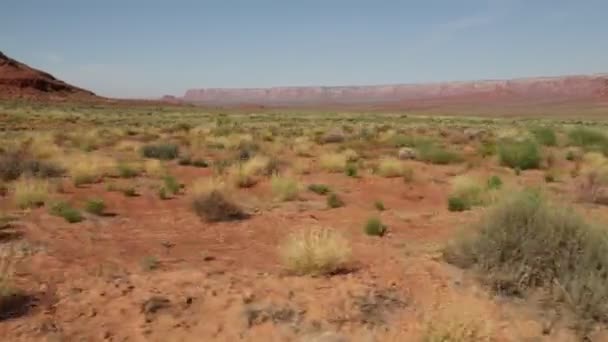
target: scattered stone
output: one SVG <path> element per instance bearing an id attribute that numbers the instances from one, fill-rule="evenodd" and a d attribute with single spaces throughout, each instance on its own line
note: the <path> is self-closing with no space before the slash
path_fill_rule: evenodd
<path id="1" fill-rule="evenodd" d="M 412 148 L 406 147 L 402 147 L 404 148 L 400 148 L 398 152 L 398 158 L 402 160 L 411 160 L 416 159 L 417 155 L 417 151 Z"/>
<path id="2" fill-rule="evenodd" d="M 164 297 L 158 296 L 153 296 L 147 300 L 142 304 L 142 308 L 141 311 L 145 314 L 153 314 L 159 311 L 160 310 L 168 308 L 170 305 L 170 300 Z"/>

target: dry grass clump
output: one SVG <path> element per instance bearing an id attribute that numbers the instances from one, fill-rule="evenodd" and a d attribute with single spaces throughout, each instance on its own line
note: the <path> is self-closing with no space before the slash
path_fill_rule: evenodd
<path id="1" fill-rule="evenodd" d="M 351 254 L 351 249 L 348 241 L 339 233 L 333 229 L 314 227 L 301 230 L 290 235 L 280 246 L 279 251 L 281 259 L 286 269 L 294 274 L 303 275 L 307 274 L 314 275 L 331 274 L 343 269 L 350 258 Z"/>
<path id="2" fill-rule="evenodd" d="M 60 159 L 61 164 L 66 168 L 73 181 L 76 186 L 87 184 L 95 183 L 101 180 L 106 175 L 118 175 L 119 170 L 117 162 L 114 159 L 94 154 L 77 154 L 66 156 Z"/>
<path id="3" fill-rule="evenodd" d="M 245 188 L 253 186 L 258 183 L 260 177 L 269 173 L 269 168 L 271 165 L 271 159 L 263 156 L 255 156 L 241 164 L 236 164 L 231 167 L 229 171 L 230 177 L 236 186 Z"/>
<path id="4" fill-rule="evenodd" d="M 325 154 L 320 156 L 320 166 L 323 170 L 334 173 L 344 172 L 347 165 L 348 159 L 346 155 L 339 153 L 331 153 L 329 154 Z"/>
<path id="5" fill-rule="evenodd" d="M 271 179 L 271 189 L 277 200 L 282 201 L 291 201 L 297 199 L 298 196 L 301 190 L 301 187 L 298 181 L 292 177 L 287 175 L 282 175 L 274 174 Z"/>
<path id="6" fill-rule="evenodd" d="M 493 330 L 488 321 L 483 319 L 484 315 L 478 312 L 470 311 L 470 306 L 463 310 L 463 306 L 452 304 L 446 308 L 438 309 L 438 312 L 432 314 L 427 318 L 423 328 L 421 339 L 422 342 L 489 342 L 493 340 L 492 337 Z"/>
<path id="7" fill-rule="evenodd" d="M 452 181 L 452 188 L 448 200 L 448 207 L 450 211 L 461 211 L 468 210 L 472 207 L 478 205 L 483 204 L 485 199 L 485 189 L 484 184 L 474 177 L 466 175 L 462 175 L 455 177 Z M 490 183 L 488 183 L 488 187 L 490 187 Z"/>
<path id="8" fill-rule="evenodd" d="M 218 179 L 203 179 L 194 183 L 192 187 L 192 205 L 193 209 L 197 215 L 206 221 L 211 222 L 230 221 L 244 219 L 248 217 L 241 207 L 234 202 L 228 187 L 224 182 Z"/>
<path id="9" fill-rule="evenodd" d="M 31 178 L 22 178 L 14 183 L 14 188 L 13 199 L 16 205 L 21 209 L 34 208 L 43 205 L 47 200 L 52 189 L 50 183 L 46 180 Z"/>
<path id="10" fill-rule="evenodd" d="M 143 167 L 146 174 L 147 175 L 151 177 L 157 178 L 161 178 L 167 175 L 167 169 L 161 160 L 155 159 L 149 159 L 144 162 L 144 163 Z"/>
<path id="11" fill-rule="evenodd" d="M 62 149 L 55 144 L 54 136 L 51 134 L 40 133 L 35 135 L 28 141 L 26 143 L 29 154 L 36 159 L 48 159 L 56 156 L 62 153 Z"/>
<path id="12" fill-rule="evenodd" d="M 601 154 L 597 152 L 588 152 L 583 155 L 582 162 L 582 166 L 580 172 L 583 175 L 582 180 L 579 185 L 579 191 L 578 196 L 581 201 L 600 204 L 608 204 L 608 160 Z"/>
<path id="13" fill-rule="evenodd" d="M 132 140 L 120 140 L 113 148 L 113 149 L 119 152 L 135 152 L 139 151 L 142 147 L 143 144 L 141 142 Z"/>
<path id="14" fill-rule="evenodd" d="M 406 169 L 402 162 L 398 159 L 390 157 L 384 157 L 379 162 L 377 170 L 378 174 L 384 177 L 399 177 L 404 175 Z"/>
<path id="15" fill-rule="evenodd" d="M 501 202 L 478 223 L 475 234 L 456 240 L 444 252 L 445 258 L 450 262 L 462 267 L 476 269 L 495 290 L 503 294 L 521 295 L 540 288 L 555 294 L 547 300 L 568 304 L 583 322 L 608 322 L 608 289 L 605 285 L 608 280 L 608 232 L 586 222 L 571 209 L 555 205 L 536 192 L 524 191 L 512 195 Z"/>

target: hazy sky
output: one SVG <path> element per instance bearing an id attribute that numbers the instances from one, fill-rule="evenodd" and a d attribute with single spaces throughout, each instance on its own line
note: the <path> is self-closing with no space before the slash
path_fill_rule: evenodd
<path id="1" fill-rule="evenodd" d="M 147 97 L 165 94 L 182 94 L 188 88 L 211 87 L 256 87 L 298 85 L 336 85 L 410 83 L 434 81 L 509 78 L 527 76 L 608 72 L 608 0 L 602 0 L 366 0 L 220 0 L 214 1 L 158 0 L 4 0 L 0 8 L 0 51 L 67 81 L 104 95 L 122 97 Z"/>

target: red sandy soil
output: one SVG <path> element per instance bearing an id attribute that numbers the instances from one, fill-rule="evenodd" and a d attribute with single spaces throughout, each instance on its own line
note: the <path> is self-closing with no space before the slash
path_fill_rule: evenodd
<path id="1" fill-rule="evenodd" d="M 192 212 L 187 194 L 162 202 L 149 187 L 150 179 L 138 179 L 140 197 L 126 197 L 119 193 L 106 191 L 101 183 L 83 189 L 66 186 L 63 198 L 78 204 L 91 197 L 103 198 L 114 216 L 98 217 L 89 216 L 81 223 L 69 224 L 42 208 L 24 214 L 14 227 L 14 231 L 23 234 L 21 252 L 31 254 L 26 265 L 19 265 L 17 282 L 37 297 L 28 313 L 0 322 L 0 335 L 7 341 L 355 341 L 418 341 L 427 321 L 440 321 L 433 314 L 452 309 L 450 319 L 472 316 L 476 321 L 489 323 L 494 341 L 574 341 L 572 333 L 558 322 L 545 336 L 543 330 L 552 319 L 550 315 L 511 301 L 493 297 L 471 275 L 442 262 L 439 249 L 462 227 L 475 220 L 482 212 L 451 213 L 445 208 L 447 179 L 461 170 L 462 166 L 441 167 L 412 162 L 417 178 L 413 183 L 367 175 L 357 179 L 338 174 L 315 173 L 302 178 L 303 183 L 320 182 L 328 184 L 343 196 L 346 207 L 326 210 L 324 197 L 304 192 L 300 201 L 281 203 L 273 202 L 269 195 L 269 184 L 265 182 L 243 192 L 242 200 L 254 215 L 250 219 L 238 222 L 212 224 L 203 222 Z M 354 259 L 349 272 L 329 277 L 292 276 L 285 273 L 277 256 L 277 245 L 291 232 L 310 226 L 331 226 L 346 235 L 352 243 Z M 372 206 L 375 199 L 382 199 L 388 209 L 379 214 L 390 232 L 380 239 L 362 234 L 362 225 L 370 216 L 378 214 Z M 173 173 L 188 185 L 193 179 L 210 175 L 211 170 L 174 166 Z M 156 256 L 160 262 L 159 269 L 143 271 L 141 263 L 146 256 Z M 523 179 L 541 181 L 542 172 L 529 172 Z M 506 169 L 487 167 L 486 172 L 509 175 Z M 10 207 L 9 199 L 2 199 L 2 207 Z"/>

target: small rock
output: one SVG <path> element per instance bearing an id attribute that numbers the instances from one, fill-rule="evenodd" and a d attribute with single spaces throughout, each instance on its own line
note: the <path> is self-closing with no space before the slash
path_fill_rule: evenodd
<path id="1" fill-rule="evenodd" d="M 142 305 L 142 307 L 141 311 L 146 314 L 152 314 L 162 309 L 168 308 L 170 306 L 170 302 L 167 298 L 159 296 L 154 296 L 146 300 Z"/>
<path id="2" fill-rule="evenodd" d="M 416 151 L 414 149 L 406 147 L 402 147 L 404 148 L 400 148 L 398 152 L 398 158 L 402 160 L 407 160 L 416 159 L 417 155 Z"/>
<path id="3" fill-rule="evenodd" d="M 242 300 L 244 304 L 248 304 L 254 301 L 255 299 L 255 294 L 250 290 L 246 290 L 243 292 L 242 299 Z"/>
<path id="4" fill-rule="evenodd" d="M 216 258 L 213 256 L 208 255 L 204 257 L 203 260 L 204 261 L 208 262 L 210 261 L 214 261 Z"/>

